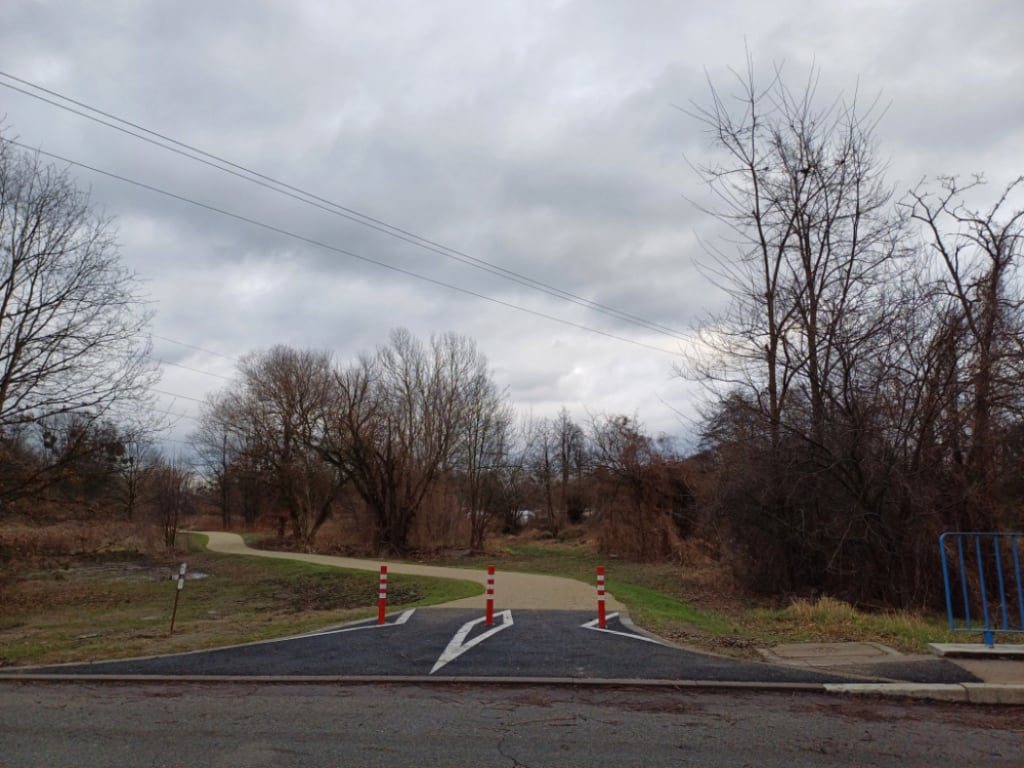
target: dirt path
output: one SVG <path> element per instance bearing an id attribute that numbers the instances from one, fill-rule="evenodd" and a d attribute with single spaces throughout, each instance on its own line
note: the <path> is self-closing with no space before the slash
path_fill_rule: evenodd
<path id="1" fill-rule="evenodd" d="M 596 613 L 596 587 L 571 579 L 551 576 L 498 571 L 495 580 L 495 609 L 574 610 L 592 610 Z M 255 556 L 302 561 L 336 567 L 379 572 L 380 561 L 321 555 L 259 550 L 248 547 L 240 535 L 226 532 L 197 532 L 208 537 L 208 547 L 210 551 L 226 554 Z M 466 580 L 486 585 L 486 571 L 401 563 L 388 563 L 389 573 Z M 448 603 L 443 607 L 460 607 L 485 608 L 485 595 L 481 595 Z M 624 607 L 608 594 L 606 604 L 607 611 L 626 612 Z"/>

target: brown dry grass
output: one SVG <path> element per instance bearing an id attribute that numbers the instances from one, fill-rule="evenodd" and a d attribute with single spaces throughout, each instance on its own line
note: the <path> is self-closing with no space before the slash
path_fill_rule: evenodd
<path id="1" fill-rule="evenodd" d="M 62 524 L 58 526 L 5 526 L 0 534 L 7 547 L 0 598 L 0 666 L 56 663 L 169 653 L 290 635 L 370 616 L 375 612 L 378 578 L 375 573 L 350 571 L 287 561 L 221 556 L 189 547 L 190 536 L 178 539 L 184 548 L 175 553 L 147 554 L 129 545 L 146 546 L 146 536 L 135 538 L 126 532 L 111 538 L 112 531 L 93 530 Z M 389 603 L 392 607 L 433 604 L 480 593 L 478 584 L 394 575 L 389 584 Z M 180 562 L 187 561 L 190 575 L 203 574 L 203 579 L 188 580 L 180 595 L 173 636 L 169 630 L 177 590 L 175 578 Z"/>

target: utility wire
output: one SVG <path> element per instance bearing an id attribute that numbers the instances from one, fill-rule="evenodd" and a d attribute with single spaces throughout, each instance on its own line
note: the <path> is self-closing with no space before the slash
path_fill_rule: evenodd
<path id="1" fill-rule="evenodd" d="M 231 377 L 220 374 L 191 367 L 180 364 L 162 360 L 163 359 L 156 359 L 157 364 L 160 365 L 171 366 L 196 373 L 221 379 L 227 381 L 233 381 Z"/>
<path id="2" fill-rule="evenodd" d="M 465 288 L 461 287 L 403 268 L 380 261 L 264 222 L 205 203 L 117 174 L 9 139 L 0 137 L 2 141 L 30 152 L 37 152 L 42 155 L 182 202 L 321 248 L 390 270 L 426 282 L 512 309 L 533 315 L 550 321 L 669 355 L 678 357 L 680 353 L 668 350 L 524 307 Z"/>
<path id="3" fill-rule="evenodd" d="M 202 399 L 178 394 L 150 387 L 149 390 L 154 393 L 163 395 L 174 398 L 187 400 L 201 404 L 206 402 Z"/>
<path id="4" fill-rule="evenodd" d="M 155 334 L 150 334 L 151 338 L 157 339 L 215 356 L 220 357 L 233 362 L 237 362 L 237 358 L 218 352 L 203 348 L 177 340 Z"/>
<path id="5" fill-rule="evenodd" d="M 0 85 L 38 100 L 177 154 L 332 214 L 466 265 L 629 323 L 682 340 L 686 338 L 682 332 L 580 296 L 471 255 L 307 191 L 125 119 L 1 70 L 0 75 L 89 111 L 85 112 L 0 80 Z M 121 125 L 94 116 L 100 115 Z M 160 142 L 169 142 L 173 147 Z"/>

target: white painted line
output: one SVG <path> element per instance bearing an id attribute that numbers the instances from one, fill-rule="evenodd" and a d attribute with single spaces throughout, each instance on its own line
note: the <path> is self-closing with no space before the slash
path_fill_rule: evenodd
<path id="1" fill-rule="evenodd" d="M 452 639 L 431 670 L 431 675 L 464 653 L 495 634 L 513 625 L 513 620 L 511 610 L 505 610 L 495 615 L 502 620 L 490 629 L 468 641 L 464 642 L 472 628 L 486 620 L 486 616 L 471 621 L 462 626 Z"/>
<path id="2" fill-rule="evenodd" d="M 409 620 L 416 609 L 409 609 L 401 614 L 395 621 L 382 624 L 376 623 L 376 619 L 368 619 L 359 625 L 349 626 L 331 630 L 318 631 L 300 635 L 268 641 L 265 642 L 280 642 L 285 640 L 289 640 L 330 635 L 368 629 L 382 628 L 401 625 L 405 623 Z"/>
<path id="3" fill-rule="evenodd" d="M 599 619 L 595 619 L 580 626 L 583 628 L 595 631 L 648 642 L 655 644 L 664 646 L 665 644 L 659 640 L 641 635 L 602 628 L 597 626 Z M 616 611 L 606 616 L 606 620 L 611 620 L 619 615 Z"/>

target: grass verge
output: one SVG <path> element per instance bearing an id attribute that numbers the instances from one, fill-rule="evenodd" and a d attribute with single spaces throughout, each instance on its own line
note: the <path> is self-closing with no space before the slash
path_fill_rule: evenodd
<path id="1" fill-rule="evenodd" d="M 0 605 L 0 666 L 47 664 L 108 659 L 186 651 L 297 634 L 376 615 L 378 574 L 334 568 L 294 561 L 218 555 L 205 550 L 205 537 L 192 535 L 179 539 L 180 553 L 174 558 L 153 559 L 126 552 L 80 558 L 66 568 L 23 574 Z M 428 606 L 481 593 L 481 585 L 466 581 L 393 575 L 389 579 L 389 609 Z M 176 591 L 176 576 L 180 562 L 187 562 L 189 577 L 180 593 L 173 634 L 169 632 Z"/>

